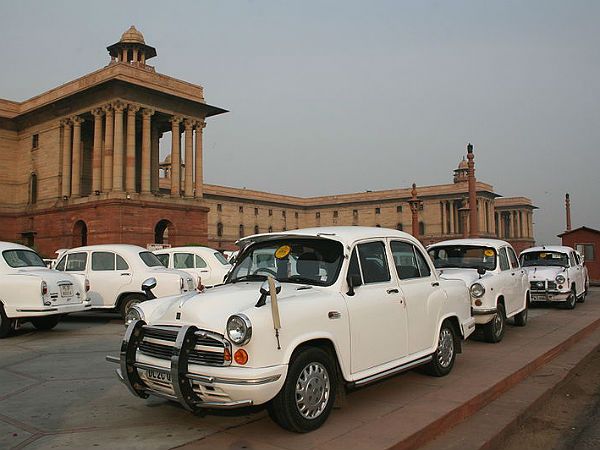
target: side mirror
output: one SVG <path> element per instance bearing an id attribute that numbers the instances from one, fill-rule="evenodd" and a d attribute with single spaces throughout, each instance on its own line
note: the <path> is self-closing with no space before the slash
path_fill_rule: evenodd
<path id="1" fill-rule="evenodd" d="M 350 296 L 354 296 L 355 292 L 355 288 L 363 284 L 360 275 L 358 274 L 348 274 L 347 277 L 348 290 L 347 295 Z"/>
<path id="2" fill-rule="evenodd" d="M 157 282 L 156 278 L 152 277 L 147 279 L 142 283 L 141 289 L 145 292 L 145 293 L 148 299 L 154 299 L 157 297 L 152 293 L 152 289 L 156 288 Z"/>
<path id="3" fill-rule="evenodd" d="M 255 305 L 255 307 L 260 307 L 265 305 L 267 296 L 270 295 L 270 290 L 268 280 L 265 280 L 262 284 L 260 288 L 260 294 L 261 294 L 259 299 Z M 275 290 L 277 294 L 279 294 L 281 290 L 281 286 L 280 282 L 275 279 L 274 278 Z"/>
<path id="4" fill-rule="evenodd" d="M 477 273 L 481 276 L 485 274 L 486 273 L 486 269 L 483 267 L 478 267 L 477 269 Z"/>

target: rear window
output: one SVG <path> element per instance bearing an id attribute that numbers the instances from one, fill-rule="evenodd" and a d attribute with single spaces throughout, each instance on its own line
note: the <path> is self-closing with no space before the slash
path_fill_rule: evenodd
<path id="1" fill-rule="evenodd" d="M 29 250 L 19 249 L 13 250 L 4 250 L 3 255 L 4 259 L 9 266 L 14 268 L 27 267 L 46 267 L 45 263 L 39 255 L 33 251 Z"/>
<path id="2" fill-rule="evenodd" d="M 158 254 L 156 256 L 164 267 L 168 267 L 169 255 L 167 254 Z"/>
<path id="3" fill-rule="evenodd" d="M 151 267 L 162 267 L 163 265 L 156 255 L 150 252 L 146 251 L 144 252 L 140 252 L 139 255 L 142 260 L 146 266 Z"/>
<path id="4" fill-rule="evenodd" d="M 219 252 L 215 252 L 214 255 L 217 260 L 222 264 L 227 266 L 231 265 L 230 264 L 224 256 L 224 255 Z"/>

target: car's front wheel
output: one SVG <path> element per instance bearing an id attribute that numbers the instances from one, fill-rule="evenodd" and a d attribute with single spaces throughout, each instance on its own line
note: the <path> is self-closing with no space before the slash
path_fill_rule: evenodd
<path id="1" fill-rule="evenodd" d="M 122 301 L 120 307 L 120 313 L 122 318 L 125 319 L 130 309 L 134 306 L 146 300 L 145 296 L 141 294 L 130 294 L 125 297 Z"/>
<path id="2" fill-rule="evenodd" d="M 6 315 L 3 305 L 0 302 L 0 338 L 4 338 L 5 337 L 12 331 L 13 327 L 13 320 L 8 318 Z"/>
<path id="3" fill-rule="evenodd" d="M 576 292 L 575 294 L 575 289 L 573 288 L 569 296 L 563 305 L 565 309 L 569 309 L 570 310 L 575 309 L 577 301 Z"/>
<path id="4" fill-rule="evenodd" d="M 330 413 L 334 403 L 337 386 L 336 366 L 329 353 L 322 349 L 314 347 L 309 347 L 299 352 L 292 360 L 289 366 L 286 379 L 281 390 L 269 405 L 269 414 L 274 421 L 285 429 L 300 433 L 308 432 L 319 428 L 326 420 Z"/>
<path id="5" fill-rule="evenodd" d="M 450 322 L 446 321 L 443 322 L 439 332 L 438 345 L 436 351 L 432 356 L 432 360 L 426 367 L 427 372 L 431 375 L 439 377 L 444 376 L 450 373 L 453 367 L 456 357 L 456 348 L 455 343 L 456 337 L 454 328 Z"/>
<path id="6" fill-rule="evenodd" d="M 31 321 L 34 327 L 39 330 L 49 330 L 54 328 L 58 323 L 60 319 L 60 315 L 54 315 L 50 316 L 32 318 Z"/>
<path id="7" fill-rule="evenodd" d="M 484 337 L 487 342 L 493 343 L 497 343 L 501 341 L 504 335 L 506 322 L 506 315 L 504 305 L 501 303 L 497 303 L 497 311 L 493 319 L 489 322 L 483 326 Z"/>

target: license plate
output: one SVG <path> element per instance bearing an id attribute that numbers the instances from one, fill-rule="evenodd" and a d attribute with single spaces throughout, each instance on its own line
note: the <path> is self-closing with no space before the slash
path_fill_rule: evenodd
<path id="1" fill-rule="evenodd" d="M 535 301 L 546 301 L 547 299 L 547 297 L 543 294 L 533 294 L 532 296 L 532 300 Z"/>
<path id="2" fill-rule="evenodd" d="M 159 371 L 153 370 L 147 370 L 146 373 L 147 376 L 150 380 L 162 382 L 171 382 L 171 377 L 170 373 L 166 372 Z"/>
<path id="3" fill-rule="evenodd" d="M 73 296 L 73 292 L 72 285 L 61 285 L 60 288 L 61 296 L 64 297 L 71 297 Z"/>

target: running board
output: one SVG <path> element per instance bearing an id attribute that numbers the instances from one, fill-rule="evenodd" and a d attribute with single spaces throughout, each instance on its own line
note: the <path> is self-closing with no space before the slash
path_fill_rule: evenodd
<path id="1" fill-rule="evenodd" d="M 402 372 L 406 371 L 421 365 L 428 363 L 432 360 L 432 355 L 427 356 L 408 363 L 395 367 L 382 372 L 369 376 L 356 381 L 349 383 L 349 387 L 359 387 L 379 380 L 396 374 Z"/>

